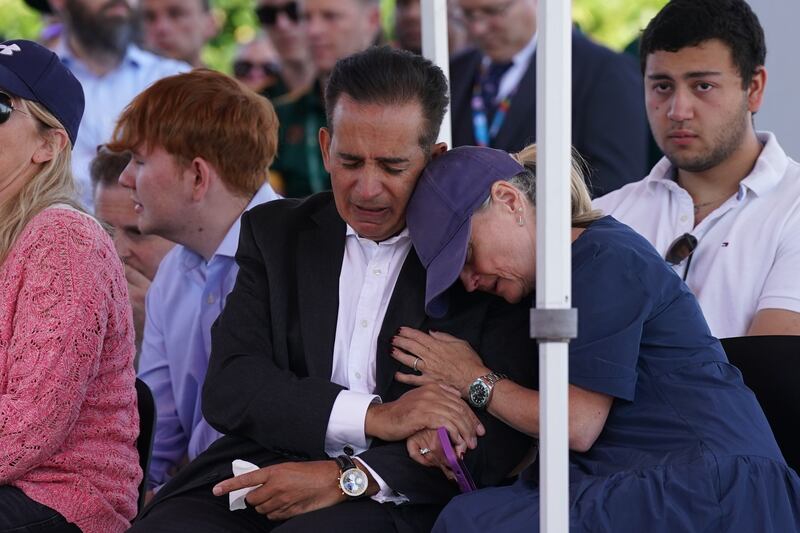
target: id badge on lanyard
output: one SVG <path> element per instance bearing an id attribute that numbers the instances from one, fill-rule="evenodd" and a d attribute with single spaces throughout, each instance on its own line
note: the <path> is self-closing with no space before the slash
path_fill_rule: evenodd
<path id="1" fill-rule="evenodd" d="M 482 83 L 486 75 L 486 68 L 482 65 L 480 74 L 473 87 L 473 91 L 471 101 L 474 135 L 477 145 L 485 147 L 491 146 L 491 142 L 495 139 L 503 124 L 510 107 L 511 100 L 516 92 L 517 86 L 504 98 L 499 102 L 492 121 L 491 125 L 488 124 L 488 119 L 481 89 Z"/>

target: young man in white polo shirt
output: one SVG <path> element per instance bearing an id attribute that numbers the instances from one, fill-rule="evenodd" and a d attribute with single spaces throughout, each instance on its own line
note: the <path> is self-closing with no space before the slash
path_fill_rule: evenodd
<path id="1" fill-rule="evenodd" d="M 665 155 L 646 178 L 595 200 L 594 205 L 640 232 L 670 261 L 698 298 L 713 334 L 718 337 L 773 334 L 800 334 L 800 165 L 785 155 L 773 133 L 755 131 L 752 118 L 762 103 L 766 81 L 764 32 L 756 16 L 744 0 L 673 0 L 652 20 L 642 35 L 641 62 L 645 80 L 645 98 L 649 122 L 658 145 Z"/>

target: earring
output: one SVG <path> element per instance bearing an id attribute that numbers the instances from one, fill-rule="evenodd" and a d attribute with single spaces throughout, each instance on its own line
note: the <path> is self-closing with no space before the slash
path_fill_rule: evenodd
<path id="1" fill-rule="evenodd" d="M 516 211 L 518 212 L 517 223 L 520 227 L 524 226 L 524 222 L 522 214 L 522 209 L 521 207 Z"/>

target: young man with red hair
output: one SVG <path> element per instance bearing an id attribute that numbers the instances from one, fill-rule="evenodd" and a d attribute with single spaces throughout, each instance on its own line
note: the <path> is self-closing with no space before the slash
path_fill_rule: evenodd
<path id="1" fill-rule="evenodd" d="M 234 284 L 238 270 L 234 257 L 239 240 L 240 216 L 250 208 L 277 198 L 267 181 L 268 169 L 277 148 L 277 119 L 271 104 L 233 79 L 206 69 L 161 79 L 134 99 L 120 117 L 110 148 L 115 151 L 131 151 L 132 158 L 120 177 L 120 185 L 130 190 L 141 233 L 158 235 L 179 244 L 161 262 L 146 297 L 146 318 L 138 374 L 153 390 L 158 418 L 147 486 L 153 488 L 165 482 L 174 470 L 203 451 L 221 435 L 204 420 L 200 407 L 200 393 L 207 369 L 210 351 L 210 330 Z"/>

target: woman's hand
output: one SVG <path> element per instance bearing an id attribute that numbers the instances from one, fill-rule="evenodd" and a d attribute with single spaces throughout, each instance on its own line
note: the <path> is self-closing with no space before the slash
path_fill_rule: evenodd
<path id="1" fill-rule="evenodd" d="M 410 457 L 415 461 L 423 466 L 440 468 L 446 477 L 451 480 L 455 480 L 455 477 L 450 468 L 441 446 L 437 431 L 432 429 L 425 429 L 409 437 L 406 442 L 408 452 Z M 460 449 L 457 445 L 456 452 L 459 457 L 463 457 L 464 449 Z"/>
<path id="2" fill-rule="evenodd" d="M 402 327 L 394 338 L 392 356 L 404 365 L 417 371 L 418 374 L 396 373 L 395 378 L 400 382 L 416 386 L 437 382 L 445 383 L 457 389 L 462 397 L 466 397 L 469 386 L 477 377 L 490 373 L 489 369 L 484 366 L 479 356 L 467 342 L 446 333 L 433 331 L 428 334 L 412 328 Z"/>
<path id="3" fill-rule="evenodd" d="M 394 401 L 383 403 L 374 403 L 369 406 L 364 423 L 365 435 L 390 442 L 404 440 L 423 430 L 445 427 L 456 449 L 464 451 L 468 448 L 473 450 L 477 445 L 477 439 L 485 434 L 485 428 L 473 411 L 459 396 L 458 391 L 446 384 L 434 383 L 410 390 Z"/>

